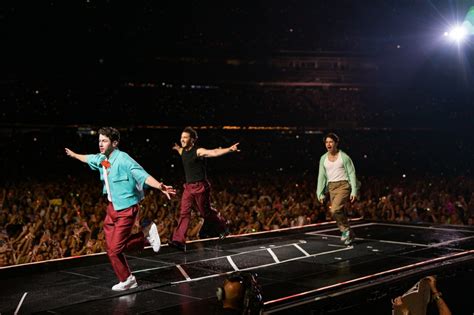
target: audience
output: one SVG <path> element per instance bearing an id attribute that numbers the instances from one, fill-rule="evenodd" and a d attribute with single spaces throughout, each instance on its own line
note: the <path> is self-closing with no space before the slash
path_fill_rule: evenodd
<path id="1" fill-rule="evenodd" d="M 429 90 L 417 90 L 401 91 L 397 88 L 381 87 L 359 84 L 337 86 L 305 86 L 290 78 L 285 71 L 285 80 L 272 86 L 259 85 L 254 77 L 239 85 L 211 84 L 206 85 L 146 83 L 132 82 L 97 85 L 84 83 L 80 84 L 67 82 L 11 83 L 0 87 L 1 102 L 5 104 L 0 111 L 0 123 L 35 124 L 47 125 L 47 122 L 60 122 L 64 124 L 102 124 L 102 117 L 111 112 L 121 113 L 108 118 L 112 125 L 136 125 L 171 126 L 188 125 L 190 120 L 196 125 L 209 125 L 216 121 L 221 125 L 243 126 L 250 125 L 285 126 L 317 126 L 321 128 L 424 128 L 461 126 L 468 127 L 474 116 L 474 112 L 463 97 Z M 315 70 L 314 76 L 325 78 Z M 322 82 L 313 80 L 314 85 Z M 301 77 L 299 70 L 295 77 Z M 273 77 L 270 82 L 279 80 Z M 96 115 L 88 115 L 92 111 Z"/>
<path id="2" fill-rule="evenodd" d="M 0 262 L 2 266 L 102 252 L 106 249 L 102 227 L 106 206 L 106 199 L 96 200 L 101 191 L 93 183 L 94 179 L 72 182 L 60 190 L 58 182 L 27 182 L 19 184 L 10 184 L 3 187 L 1 199 L 0 222 L 1 233 Z M 226 217 L 232 234 L 249 233 L 330 221 L 325 207 L 318 203 L 314 196 L 314 178 L 284 174 L 275 174 L 264 179 L 254 174 L 215 176 L 213 205 Z M 346 208 L 350 217 L 362 217 L 369 220 L 403 223 L 417 223 L 426 222 L 439 224 L 474 225 L 474 194 L 464 197 L 465 191 L 474 191 L 474 179 L 459 177 L 449 180 L 442 178 L 421 178 L 408 181 L 400 181 L 396 184 L 390 183 L 386 178 L 362 177 L 363 183 L 361 199 Z M 148 225 L 152 220 L 157 224 L 163 244 L 168 242 L 176 226 L 179 215 L 179 197 L 170 201 L 149 191 L 142 203 L 139 224 Z M 203 220 L 194 211 L 188 235 L 189 240 L 196 239 Z M 380 189 L 390 184 L 391 190 Z"/>
<path id="3" fill-rule="evenodd" d="M 98 94 L 111 96 L 105 107 L 80 103 L 72 96 L 61 103 L 57 95 L 70 95 L 71 91 L 60 88 L 54 91 L 44 86 L 34 90 L 26 86 L 18 85 L 4 93 L 6 102 L 22 106 L 3 106 L 1 115 L 2 123 L 14 119 L 18 123 L 36 123 L 47 118 L 77 124 L 86 123 L 83 113 L 94 111 L 97 115 L 88 115 L 89 123 L 94 123 L 113 107 L 122 115 L 115 115 L 109 123 L 130 126 L 121 130 L 128 150 L 146 169 L 157 169 L 167 178 L 175 178 L 174 187 L 181 187 L 182 170 L 180 161 L 171 151 L 172 144 L 177 141 L 175 128 L 163 125 L 172 117 L 175 125 L 190 123 L 203 126 L 199 131 L 207 142 L 200 145 L 211 147 L 238 142 L 242 152 L 230 162 L 225 158 L 208 163 L 208 171 L 212 174 L 213 204 L 228 220 L 231 233 L 237 234 L 258 232 L 329 221 L 327 210 L 314 198 L 317 160 L 324 149 L 320 144 L 322 135 L 328 128 L 341 134 L 346 141 L 340 147 L 351 152 L 362 184 L 360 199 L 346 209 L 350 217 L 362 217 L 369 220 L 404 223 L 426 222 L 439 224 L 474 225 L 474 186 L 472 164 L 466 157 L 474 156 L 474 145 L 469 135 L 460 128 L 447 131 L 442 128 L 389 128 L 405 122 L 404 118 L 407 113 L 386 95 L 375 100 L 383 99 L 388 103 L 377 106 L 377 101 L 368 101 L 375 92 L 369 88 L 311 87 L 260 87 L 256 86 L 198 87 L 185 86 L 141 88 L 130 86 Z M 64 158 L 63 149 L 65 143 L 74 143 L 80 152 L 89 152 L 98 149 L 90 139 L 94 129 L 56 126 L 2 128 L 2 153 L 0 167 L 2 173 L 0 209 L 0 266 L 10 265 L 103 252 L 105 248 L 103 229 L 106 199 L 97 201 L 101 191 L 94 176 L 83 174 L 81 166 L 74 165 Z M 179 213 L 179 197 L 168 201 L 149 190 L 144 199 L 137 227 L 155 221 L 164 244 L 168 242 L 177 224 Z M 430 116 L 428 121 L 436 122 L 437 117 L 447 116 L 446 125 L 471 121 L 472 111 L 449 116 L 443 110 L 446 106 L 435 106 L 437 116 Z M 187 239 L 198 239 L 203 220 L 194 212 Z M 410 112 L 421 118 L 433 109 L 426 100 Z M 209 124 L 214 121 L 243 127 L 226 130 Z M 140 102 L 146 110 L 137 111 L 131 101 Z M 443 145 L 450 149 L 450 160 L 442 153 Z M 258 126 L 264 120 L 267 127 L 257 130 L 248 126 Z M 425 96 L 421 91 L 415 100 L 422 100 Z M 79 89 L 77 93 L 91 95 Z M 395 123 L 387 123 L 390 116 Z M 384 126 L 373 127 L 384 121 Z M 134 122 L 143 122 L 137 128 Z M 356 126 L 374 126 L 361 129 Z M 423 127 L 424 121 L 415 124 Z M 387 93 L 382 88 L 377 93 Z M 268 126 L 283 126 L 272 129 Z"/>

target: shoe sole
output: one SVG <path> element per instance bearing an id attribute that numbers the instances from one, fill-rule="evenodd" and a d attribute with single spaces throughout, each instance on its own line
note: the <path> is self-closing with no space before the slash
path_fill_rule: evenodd
<path id="1" fill-rule="evenodd" d="M 231 233 L 224 233 L 219 235 L 219 240 L 225 240 L 223 239 L 227 238 L 227 236 Z"/>
<path id="2" fill-rule="evenodd" d="M 118 292 L 123 291 L 130 290 L 128 289 L 133 289 L 138 287 L 138 283 L 136 283 L 134 284 L 128 288 L 118 289 L 113 289 L 112 287 L 112 291 Z"/>
<path id="3" fill-rule="evenodd" d="M 351 238 L 346 240 L 345 239 L 344 244 L 348 246 L 352 245 L 355 238 Z"/>
<path id="4" fill-rule="evenodd" d="M 158 245 L 156 246 L 150 243 L 152 243 L 150 240 L 153 238 L 149 237 L 148 241 L 152 247 L 153 251 L 156 253 L 158 253 L 160 251 L 161 245 L 161 240 L 159 235 L 158 230 L 155 224 L 153 222 L 153 226 L 150 229 L 149 233 L 150 235 L 153 229 L 153 234 L 157 234 L 158 236 Z M 156 242 L 152 242 L 154 243 Z"/>

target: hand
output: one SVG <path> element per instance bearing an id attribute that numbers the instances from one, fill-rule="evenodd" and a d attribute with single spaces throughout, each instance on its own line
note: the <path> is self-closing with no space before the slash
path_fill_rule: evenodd
<path id="1" fill-rule="evenodd" d="M 321 204 L 324 204 L 325 200 L 325 197 L 322 197 L 318 199 Z"/>
<path id="2" fill-rule="evenodd" d="M 176 143 L 174 143 L 174 147 L 173 145 L 172 150 L 175 150 L 179 152 L 179 151 L 181 148 L 181 146 Z"/>
<path id="3" fill-rule="evenodd" d="M 432 293 L 434 293 L 438 292 L 436 285 L 436 278 L 433 276 L 427 276 L 429 277 L 425 277 L 429 280 L 428 282 L 431 289 Z"/>
<path id="4" fill-rule="evenodd" d="M 161 184 L 159 189 L 166 195 L 168 199 L 171 199 L 170 195 L 174 195 L 176 194 L 176 190 L 171 186 L 168 186 L 162 183 Z"/>
<path id="5" fill-rule="evenodd" d="M 74 231 L 74 236 L 78 238 L 79 238 L 81 233 L 83 233 L 85 229 L 84 226 L 80 226 L 82 227 L 75 228 Z"/>
<path id="6" fill-rule="evenodd" d="M 65 151 L 66 155 L 67 155 L 74 158 L 74 156 L 77 154 L 71 150 L 67 148 L 65 148 Z"/>
<path id="7" fill-rule="evenodd" d="M 40 240 L 40 243 L 44 243 L 49 241 L 50 240 L 50 236 L 49 233 L 44 232 L 43 235 Z"/>
<path id="8" fill-rule="evenodd" d="M 239 143 L 235 143 L 235 144 L 229 147 L 229 151 L 232 152 L 240 152 L 240 150 L 238 148 Z"/>
<path id="9" fill-rule="evenodd" d="M 399 306 L 403 305 L 402 297 L 400 296 L 396 297 L 396 298 L 392 300 L 392 305 L 395 306 Z"/>
<path id="10" fill-rule="evenodd" d="M 352 203 L 356 201 L 357 200 L 357 196 L 355 195 L 351 195 L 350 198 L 350 202 Z"/>

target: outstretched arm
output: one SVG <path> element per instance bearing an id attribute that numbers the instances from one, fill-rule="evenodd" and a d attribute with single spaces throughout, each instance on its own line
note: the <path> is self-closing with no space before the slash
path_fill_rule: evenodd
<path id="1" fill-rule="evenodd" d="M 227 148 L 218 148 L 210 150 L 202 148 L 197 149 L 196 153 L 198 157 L 217 157 L 233 152 L 241 152 L 238 148 L 239 143 L 235 143 L 235 144 Z"/>
<path id="2" fill-rule="evenodd" d="M 166 195 L 168 199 L 171 199 L 170 195 L 174 195 L 176 194 L 176 190 L 171 186 L 168 186 L 163 183 L 161 183 L 155 179 L 151 176 L 150 177 L 149 175 L 145 181 L 146 184 L 150 186 L 160 190 Z"/>
<path id="3" fill-rule="evenodd" d="M 183 148 L 176 143 L 174 143 L 174 147 L 173 145 L 172 149 L 177 151 L 181 156 L 182 154 Z"/>
<path id="4" fill-rule="evenodd" d="M 67 148 L 65 148 L 65 153 L 69 156 L 73 158 L 77 159 L 82 162 L 87 163 L 87 157 L 86 155 L 78 154 Z"/>

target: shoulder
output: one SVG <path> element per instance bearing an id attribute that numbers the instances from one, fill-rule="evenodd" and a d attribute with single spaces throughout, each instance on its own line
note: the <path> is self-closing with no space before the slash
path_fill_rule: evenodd
<path id="1" fill-rule="evenodd" d="M 183 148 L 183 152 L 190 153 L 196 152 L 205 148 L 199 147 L 193 146 L 193 147 L 187 150 Z"/>
<path id="2" fill-rule="evenodd" d="M 117 157 L 120 158 L 131 158 L 131 156 L 127 153 L 123 151 L 119 151 L 118 153 L 117 151 Z"/>
<path id="3" fill-rule="evenodd" d="M 340 153 L 342 158 L 350 159 L 349 155 L 348 154 L 341 150 L 339 150 Z"/>
<path id="4" fill-rule="evenodd" d="M 136 161 L 127 153 L 123 151 L 119 151 L 118 153 L 117 151 L 117 155 L 116 160 L 119 162 L 117 163 L 126 164 L 128 165 L 136 163 Z"/>
<path id="5" fill-rule="evenodd" d="M 105 159 L 105 155 L 104 155 L 100 153 L 96 153 L 94 154 L 86 154 L 86 157 L 89 159 L 96 158 L 100 159 L 99 158 Z"/>
<path id="6" fill-rule="evenodd" d="M 195 155 L 199 157 L 207 151 L 208 150 L 202 147 L 194 147 L 191 151 L 190 153 Z"/>
<path id="7" fill-rule="evenodd" d="M 342 151 L 339 152 L 341 152 L 341 156 L 344 164 L 347 165 L 345 164 L 353 165 L 353 161 L 352 160 L 348 154 Z"/>
<path id="8" fill-rule="evenodd" d="M 101 162 L 101 161 L 105 159 L 105 155 L 104 155 L 100 153 L 95 153 L 97 154 L 87 154 L 86 157 L 86 161 L 89 163 L 97 163 L 97 164 Z"/>
<path id="9" fill-rule="evenodd" d="M 131 156 L 127 153 L 123 151 L 119 150 L 115 150 L 117 151 L 113 153 L 117 155 L 115 157 L 118 159 L 131 159 Z"/>

